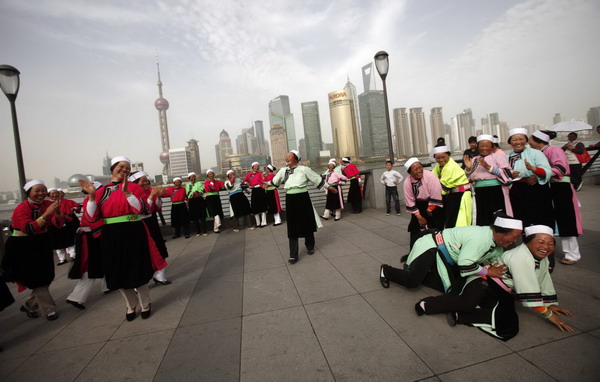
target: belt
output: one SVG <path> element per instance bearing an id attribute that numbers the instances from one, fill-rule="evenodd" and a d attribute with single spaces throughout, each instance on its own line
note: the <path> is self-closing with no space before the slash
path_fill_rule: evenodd
<path id="1" fill-rule="evenodd" d="M 242 190 L 237 190 L 233 192 L 232 192 L 229 194 L 230 196 L 236 194 L 243 192 Z"/>
<path id="2" fill-rule="evenodd" d="M 266 188 L 267 191 L 274 190 L 277 188 L 273 186 L 270 186 Z"/>
<path id="3" fill-rule="evenodd" d="M 350 180 L 356 179 L 356 176 L 353 176 L 349 178 L 347 179 Z"/>
<path id="4" fill-rule="evenodd" d="M 570 183 L 570 176 L 565 176 L 560 180 L 551 179 L 551 183 Z"/>
<path id="5" fill-rule="evenodd" d="M 186 202 L 171 202 L 172 205 L 176 206 L 178 204 L 182 204 Z"/>
<path id="6" fill-rule="evenodd" d="M 130 215 L 126 215 L 108 218 L 104 218 L 103 220 L 105 224 L 113 224 L 118 223 L 131 222 L 140 221 L 140 215 L 136 214 L 128 214 Z"/>
<path id="7" fill-rule="evenodd" d="M 253 188 L 260 188 L 261 186 L 259 183 L 258 185 L 252 186 L 250 187 Z"/>
<path id="8" fill-rule="evenodd" d="M 436 244 L 439 252 L 443 255 L 447 262 L 451 265 L 455 265 L 454 261 L 451 257 L 444 243 L 443 237 L 441 232 L 433 233 L 433 237 Z"/>
<path id="9" fill-rule="evenodd" d="M 448 191 L 450 193 L 454 193 L 470 191 L 471 189 L 471 184 L 466 184 L 464 185 L 458 186 L 453 188 Z"/>
<path id="10" fill-rule="evenodd" d="M 474 185 L 476 188 L 481 187 L 488 187 L 501 185 L 499 181 L 496 179 L 484 179 L 486 180 L 482 180 L 476 181 Z"/>
<path id="11" fill-rule="evenodd" d="M 309 191 L 305 188 L 293 188 L 286 190 L 286 193 L 291 195 L 292 194 L 297 194 L 305 192 L 307 192 Z"/>
<path id="12" fill-rule="evenodd" d="M 213 196 L 217 195 L 218 197 L 219 193 L 218 191 L 214 192 L 210 192 L 205 194 L 205 196 Z"/>
<path id="13" fill-rule="evenodd" d="M 14 229 L 11 236 L 18 237 L 28 236 L 28 235 L 21 231 L 16 229 Z"/>

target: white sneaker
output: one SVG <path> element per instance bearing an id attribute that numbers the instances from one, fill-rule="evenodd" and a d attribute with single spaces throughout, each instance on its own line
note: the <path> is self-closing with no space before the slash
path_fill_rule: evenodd
<path id="1" fill-rule="evenodd" d="M 390 216 L 390 213 L 386 213 L 386 216 Z"/>

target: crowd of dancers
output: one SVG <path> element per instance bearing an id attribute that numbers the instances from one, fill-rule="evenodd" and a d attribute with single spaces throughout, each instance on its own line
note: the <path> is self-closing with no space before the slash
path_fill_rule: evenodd
<path id="1" fill-rule="evenodd" d="M 380 282 L 386 288 L 393 282 L 410 288 L 423 284 L 443 292 L 442 296 L 423 299 L 414 306 L 418 315 L 448 312 L 450 322 L 478 326 L 501 339 L 511 338 L 519 331 L 513 297 L 540 313 L 564 331 L 572 330 L 557 314 L 572 315 L 569 311 L 559 306 L 550 275 L 554 267 L 554 236 L 560 237 L 564 256 L 560 261 L 568 265 L 576 264 L 581 257 L 577 240 L 582 230 L 576 190 L 570 181 L 571 167 L 566 151 L 577 148 L 573 145 L 561 148 L 549 145 L 556 133 L 538 130 L 529 137 L 526 129 L 512 129 L 507 142 L 513 149 L 507 154 L 500 150 L 497 137 L 481 134 L 465 153 L 463 166 L 456 163 L 442 139 L 434 148 L 433 155 L 437 163 L 431 171 L 425 169 L 419 158 L 410 158 L 404 165 L 408 175 L 406 179 L 388 163 L 380 180 L 386 191 L 386 214 L 390 214 L 393 200 L 396 213 L 400 215 L 397 187 L 404 179 L 404 203 L 409 214 L 410 253 L 402 259 L 405 266 L 401 269 L 383 263 L 379 273 Z M 151 279 L 158 285 L 170 285 L 166 275 L 168 252 L 156 215 L 162 210 L 162 198 L 171 198 L 171 223 L 174 229 L 173 239 L 190 237 L 189 223 L 195 224 L 196 236 L 208 235 L 207 220 L 213 219 L 213 233 L 221 233 L 224 215 L 220 192 L 227 191 L 234 232 L 266 227 L 268 215 L 272 215 L 275 227 L 282 223 L 278 187 L 285 190 L 289 262 L 294 265 L 299 259 L 299 238 L 303 238 L 308 256 L 315 252 L 315 232 L 322 226 L 321 219 L 338 221 L 344 208 L 343 184 L 350 183 L 346 203 L 352 204 L 352 213 L 362 213 L 362 192 L 359 169 L 347 158 L 329 160 L 326 172 L 320 175 L 302 164 L 299 151 L 293 150 L 286 155 L 286 167 L 279 170 L 268 164 L 262 172 L 257 161 L 243 179 L 232 170 L 227 171 L 225 181 L 217 179 L 212 169 L 206 170 L 206 181 L 200 182 L 196 173 L 188 173 L 185 186 L 182 178 L 175 178 L 172 187 L 150 187 L 149 175 L 142 171 L 130 173 L 131 161 L 122 155 L 111 160 L 111 183 L 80 181 L 81 189 L 86 196 L 81 205 L 66 199 L 60 189 L 47 189 L 42 181 L 35 180 L 23 185 L 28 198 L 15 209 L 12 220 L 12 236 L 8 239 L 2 269 L 5 279 L 18 283 L 19 291 L 30 289 L 31 295 L 20 308 L 28 317 L 44 316 L 51 321 L 59 318 L 49 288 L 54 276 L 53 250 L 61 265 L 73 258 L 69 278 L 79 280 L 66 302 L 82 310 L 96 279 L 104 292 L 119 290 L 125 300 L 127 321 L 133 321 L 139 312 L 142 319 L 150 318 L 152 309 L 148 284 Z M 326 192 L 326 205 L 322 216 L 316 212 L 308 192 L 311 186 Z M 513 248 L 522 236 L 523 244 Z"/>

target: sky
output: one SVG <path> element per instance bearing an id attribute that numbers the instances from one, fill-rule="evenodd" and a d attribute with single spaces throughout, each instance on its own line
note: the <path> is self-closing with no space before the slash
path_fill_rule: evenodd
<path id="1" fill-rule="evenodd" d="M 158 156 L 161 150 L 158 116 L 153 103 L 158 96 L 156 58 L 158 50 L 164 96 L 169 102 L 168 118 L 171 148 L 183 147 L 190 138 L 199 140 L 202 168 L 216 165 L 214 147 L 223 128 L 233 139 L 256 120 L 263 120 L 268 128 L 268 101 L 282 94 L 289 96 L 295 119 L 297 139 L 303 138 L 300 103 L 318 100 L 324 142 L 332 142 L 327 93 L 343 88 L 348 77 L 362 93 L 361 67 L 372 61 L 375 53 L 383 49 L 389 53 L 390 67 L 387 82 L 390 110 L 397 107 L 423 107 L 428 125 L 430 108 L 443 107 L 444 121 L 471 107 L 478 127 L 484 114 L 496 112 L 511 128 L 529 124 L 551 125 L 553 113 L 560 113 L 568 119 L 585 119 L 588 108 L 600 105 L 600 78 L 597 68 L 600 57 L 599 2 L 594 0 L 496 0 L 482 1 L 452 0 L 330 1 L 296 0 L 239 1 L 169 0 L 88 1 L 65 0 L 0 0 L 0 63 L 15 66 L 21 73 L 21 86 L 16 103 L 27 178 L 42 179 L 52 186 L 55 177 L 65 180 L 74 173 L 101 174 L 102 157 L 124 155 L 143 163 L 150 174 L 159 174 L 162 168 Z M 18 181 L 9 101 L 0 95 L 0 191 L 17 189 Z"/>

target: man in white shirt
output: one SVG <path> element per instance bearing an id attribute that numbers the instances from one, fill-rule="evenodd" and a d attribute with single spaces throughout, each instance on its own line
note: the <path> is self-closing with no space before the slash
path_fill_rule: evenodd
<path id="1" fill-rule="evenodd" d="M 382 175 L 380 179 L 381 183 L 385 185 L 386 209 L 386 215 L 390 215 L 391 209 L 391 199 L 393 199 L 395 204 L 395 209 L 398 216 L 400 215 L 400 204 L 398 196 L 397 185 L 403 181 L 403 176 L 397 171 L 392 169 L 392 161 L 386 161 L 386 171 Z"/>

